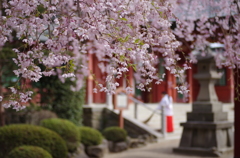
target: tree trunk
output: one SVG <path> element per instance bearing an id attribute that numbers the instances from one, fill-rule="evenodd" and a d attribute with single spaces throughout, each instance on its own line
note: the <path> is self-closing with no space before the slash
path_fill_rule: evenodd
<path id="1" fill-rule="evenodd" d="M 0 102 L 0 126 L 4 126 L 5 124 L 4 109 L 2 106 L 2 102 Z M 0 96 L 3 96 L 3 88 L 2 83 L 3 85 L 2 80 L 2 65 L 0 65 Z"/>
<path id="2" fill-rule="evenodd" d="M 240 140 L 239 142 L 240 138 L 240 123 L 236 120 L 240 120 L 240 76 L 239 78 L 240 73 L 240 69 L 237 69 L 235 73 L 234 74 L 234 96 L 235 94 L 234 99 L 234 129 L 235 127 L 234 134 L 234 158 L 240 158 Z"/>

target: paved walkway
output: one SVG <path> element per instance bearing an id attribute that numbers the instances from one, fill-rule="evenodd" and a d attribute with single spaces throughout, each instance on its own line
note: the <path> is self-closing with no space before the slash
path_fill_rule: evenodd
<path id="1" fill-rule="evenodd" d="M 130 149 L 126 151 L 119 153 L 110 153 L 103 157 L 106 158 L 203 158 L 199 156 L 187 155 L 180 154 L 174 153 L 173 153 L 172 149 L 176 147 L 178 147 L 179 141 L 179 139 L 169 139 L 165 140 L 161 140 L 157 143 L 152 143 L 140 148 Z M 222 158 L 233 158 L 233 155 L 231 154 L 230 155 L 226 155 Z M 213 158 L 211 157 L 203 157 L 206 158 Z"/>

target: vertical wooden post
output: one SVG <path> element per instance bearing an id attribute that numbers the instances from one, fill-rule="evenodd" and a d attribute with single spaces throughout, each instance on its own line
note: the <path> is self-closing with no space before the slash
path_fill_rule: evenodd
<path id="1" fill-rule="evenodd" d="M 234 101 L 234 76 L 233 71 L 235 70 L 230 69 L 228 70 L 230 74 L 226 76 L 231 79 L 229 79 L 230 81 L 229 80 L 230 84 L 229 82 L 230 85 L 230 99 L 229 100 L 232 104 Z"/>
<path id="2" fill-rule="evenodd" d="M 124 128 L 124 121 L 123 114 L 123 110 L 128 108 L 129 104 L 128 98 L 126 92 L 123 88 L 124 87 L 119 87 L 118 90 L 117 88 L 113 97 L 113 101 L 114 109 L 118 109 L 119 111 L 119 126 L 120 128 Z"/>
<path id="3" fill-rule="evenodd" d="M 91 105 L 93 101 L 93 91 L 92 93 L 93 89 L 93 78 L 91 74 L 91 72 L 88 74 L 87 85 L 87 99 L 88 105 Z M 92 54 L 89 53 L 88 56 L 89 59 L 88 64 L 89 71 L 91 71 L 93 70 L 93 63 L 92 65 L 93 61 L 92 62 L 93 58 Z"/>
<path id="4" fill-rule="evenodd" d="M 123 110 L 121 108 L 119 111 L 119 126 L 120 128 L 124 128 L 124 123 L 123 114 Z"/>
<path id="5" fill-rule="evenodd" d="M 162 134 L 165 139 L 166 135 L 166 126 L 167 128 L 166 119 L 165 112 L 165 108 L 163 105 L 161 108 L 161 126 Z"/>
<path id="6" fill-rule="evenodd" d="M 172 84 L 171 88 L 172 92 L 172 95 L 171 95 L 173 99 L 173 102 L 176 102 L 177 98 L 177 93 L 175 88 L 176 86 L 176 77 L 175 76 L 171 74 L 172 78 Z"/>
<path id="7" fill-rule="evenodd" d="M 134 82 L 133 77 L 134 79 L 133 72 L 133 68 L 130 67 L 128 72 L 127 75 L 128 73 L 127 78 L 127 82 L 126 86 L 132 87 L 134 90 Z M 128 102 L 131 103 L 132 103 L 132 100 L 128 99 Z M 134 92 L 135 93 L 135 89 L 133 94 L 128 94 L 131 96 L 133 96 Z"/>
<path id="8" fill-rule="evenodd" d="M 138 117 L 138 105 L 135 101 L 134 106 L 134 116 L 136 120 Z"/>
<path id="9" fill-rule="evenodd" d="M 190 89 L 189 93 L 188 102 L 191 103 L 193 102 L 193 73 L 192 69 L 188 69 L 187 72 L 187 81 L 189 85 L 189 91 Z M 192 68 L 193 67 L 191 63 L 190 65 L 188 66 Z"/>
<path id="10" fill-rule="evenodd" d="M 166 87 L 166 91 L 169 95 L 173 96 L 171 94 L 171 86 L 170 85 L 172 80 L 171 79 L 171 75 L 169 71 L 166 71 L 166 80 L 167 82 Z"/>
<path id="11" fill-rule="evenodd" d="M 127 86 L 133 87 L 134 86 L 134 82 L 133 77 L 134 79 L 133 73 L 133 69 L 131 68 L 129 68 L 128 76 L 127 80 L 128 78 L 128 83 L 129 85 Z"/>

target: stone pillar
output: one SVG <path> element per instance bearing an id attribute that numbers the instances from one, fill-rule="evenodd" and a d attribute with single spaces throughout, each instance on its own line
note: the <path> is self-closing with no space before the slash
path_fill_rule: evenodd
<path id="1" fill-rule="evenodd" d="M 233 132 L 232 127 L 234 123 L 227 121 L 227 113 L 222 111 L 222 103 L 218 101 L 214 86 L 216 80 L 220 78 L 220 76 L 217 71 L 214 58 L 210 55 L 207 56 L 198 58 L 198 73 L 194 75 L 194 78 L 198 79 L 200 86 L 200 90 L 196 101 L 192 105 L 192 112 L 187 113 L 187 122 L 179 124 L 183 127 L 183 132 L 181 138 L 179 147 L 173 149 L 174 152 L 178 152 L 188 154 L 194 154 L 206 156 L 214 156 L 219 157 L 228 152 L 233 152 Z"/>

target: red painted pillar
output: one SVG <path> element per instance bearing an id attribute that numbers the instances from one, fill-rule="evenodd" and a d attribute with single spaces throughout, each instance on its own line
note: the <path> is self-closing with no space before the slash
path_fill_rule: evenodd
<path id="1" fill-rule="evenodd" d="M 171 96 L 172 96 L 174 102 L 176 99 L 176 94 L 175 90 L 176 84 L 175 76 L 168 71 L 167 72 L 167 87 L 166 92 Z"/>
<path id="2" fill-rule="evenodd" d="M 176 77 L 174 75 L 170 75 L 172 76 L 172 87 L 171 85 L 172 94 L 173 102 L 176 102 L 177 95 L 175 87 L 176 87 Z"/>
<path id="3" fill-rule="evenodd" d="M 128 71 L 127 75 L 128 73 L 126 86 L 129 87 L 133 88 L 133 93 L 134 91 L 134 86 L 133 73 L 133 69 L 131 68 L 129 68 L 129 73 Z M 131 103 L 132 103 L 132 100 L 129 99 L 128 101 Z M 134 93 L 130 95 L 130 96 L 134 96 Z"/>
<path id="4" fill-rule="evenodd" d="M 93 55 L 89 53 L 88 56 L 89 59 L 88 64 L 89 72 L 87 82 L 87 101 L 88 105 L 91 105 L 93 101 L 93 78 L 91 73 L 93 69 Z"/>
<path id="5" fill-rule="evenodd" d="M 166 71 L 166 82 L 167 80 L 166 87 L 166 91 L 170 96 L 171 94 L 170 88 L 171 82 L 171 76 L 169 71 Z M 163 91 L 164 91 L 164 90 L 163 89 Z"/>
<path id="6" fill-rule="evenodd" d="M 121 108 L 119 111 L 119 127 L 123 129 L 124 128 L 124 124 L 123 111 Z"/>
<path id="7" fill-rule="evenodd" d="M 127 85 L 125 86 L 134 87 L 133 73 L 133 69 L 131 68 L 129 68 L 129 70 L 127 78 Z"/>
<path id="8" fill-rule="evenodd" d="M 235 127 L 234 136 L 234 150 L 235 148 L 234 153 L 234 158 L 240 158 L 240 140 L 239 142 L 240 138 L 240 123 L 236 120 L 240 120 L 240 89 L 239 85 L 240 83 L 240 79 L 239 75 L 240 73 L 240 69 L 236 69 L 238 70 L 232 70 L 237 72 L 235 73 L 234 74 L 234 87 L 237 87 L 237 90 L 234 90 L 234 94 L 235 96 L 233 97 L 238 99 L 234 99 L 234 129 Z"/>
<path id="9" fill-rule="evenodd" d="M 175 75 L 174 74 L 170 74 L 170 76 L 171 76 L 169 81 L 171 81 L 167 84 L 169 84 L 169 88 L 171 92 L 170 95 L 171 97 L 172 95 L 173 101 L 173 102 L 177 102 L 177 92 L 175 88 L 176 88 L 177 84 L 176 80 L 177 82 Z"/>
<path id="10" fill-rule="evenodd" d="M 190 89 L 189 93 L 188 102 L 191 103 L 193 102 L 193 77 L 192 64 L 191 64 L 188 66 L 192 68 L 190 69 L 188 69 L 187 72 L 187 81 L 189 85 L 189 91 Z"/>
<path id="11" fill-rule="evenodd" d="M 232 103 L 234 102 L 234 76 L 233 78 L 234 74 L 233 76 L 233 70 L 231 69 L 227 70 L 229 71 L 229 75 L 227 76 L 229 79 L 230 84 L 229 82 L 230 88 L 230 97 L 229 101 Z"/>

